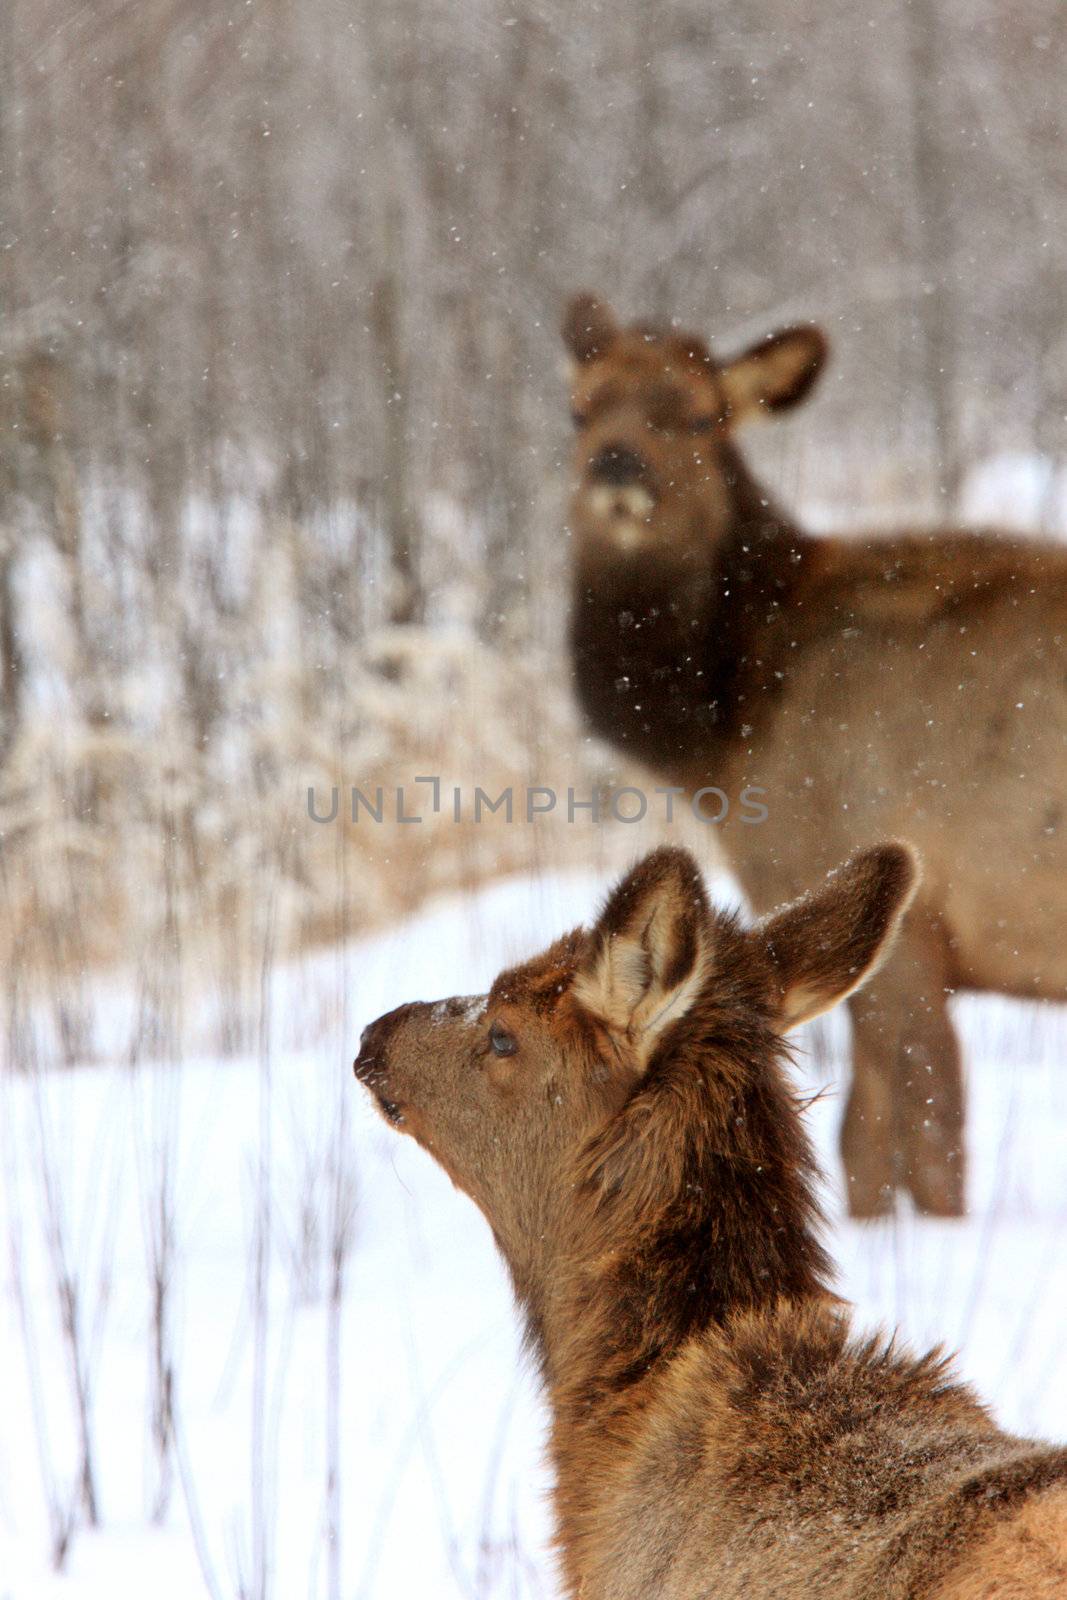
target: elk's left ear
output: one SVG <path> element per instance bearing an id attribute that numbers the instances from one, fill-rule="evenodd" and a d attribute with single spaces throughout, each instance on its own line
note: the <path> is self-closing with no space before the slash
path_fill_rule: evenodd
<path id="1" fill-rule="evenodd" d="M 785 329 L 772 334 L 720 369 L 718 376 L 726 402 L 726 419 L 733 423 L 747 421 L 758 415 L 776 413 L 794 406 L 809 394 L 825 362 L 829 349 L 826 337 L 817 327 L 810 326 Z"/>
<path id="2" fill-rule="evenodd" d="M 584 293 L 573 296 L 566 308 L 561 330 L 564 342 L 574 360 L 580 364 L 588 363 L 606 352 L 618 336 L 619 326 L 611 307 L 593 294 Z"/>
<path id="3" fill-rule="evenodd" d="M 865 982 L 884 960 L 919 882 L 918 859 L 909 845 L 892 843 L 855 853 L 842 867 L 830 874 L 822 887 L 761 921 L 751 933 L 770 958 L 778 990 L 778 1024 L 783 1032 L 825 1011 Z"/>
<path id="4" fill-rule="evenodd" d="M 689 1011 L 703 987 L 710 957 L 709 908 L 702 875 L 694 858 L 685 850 L 663 847 L 650 853 L 614 889 L 590 938 L 589 949 L 574 979 L 572 994 L 585 1009 L 631 1043 L 643 1071 L 667 1029 Z"/>

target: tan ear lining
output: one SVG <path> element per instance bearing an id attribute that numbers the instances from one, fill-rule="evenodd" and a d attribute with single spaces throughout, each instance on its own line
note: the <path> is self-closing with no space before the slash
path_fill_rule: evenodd
<path id="1" fill-rule="evenodd" d="M 892 843 L 858 852 L 827 879 L 822 887 L 761 921 L 752 933 L 769 955 L 779 985 L 778 1024 L 783 1032 L 815 1017 L 848 996 L 870 978 L 889 953 L 920 879 L 919 859 L 908 844 Z"/>
<path id="2" fill-rule="evenodd" d="M 709 972 L 711 944 L 708 905 L 700 870 L 689 852 L 665 847 L 651 853 L 615 887 L 592 934 L 589 954 L 574 980 L 571 993 L 581 1006 L 620 1037 L 625 1037 L 644 1067 L 667 1029 L 684 1016 L 699 997 Z"/>
<path id="3" fill-rule="evenodd" d="M 718 377 L 725 398 L 728 421 L 736 423 L 785 410 L 799 403 L 809 394 L 826 361 L 829 347 L 826 337 L 817 327 L 787 328 L 770 335 L 721 368 Z"/>

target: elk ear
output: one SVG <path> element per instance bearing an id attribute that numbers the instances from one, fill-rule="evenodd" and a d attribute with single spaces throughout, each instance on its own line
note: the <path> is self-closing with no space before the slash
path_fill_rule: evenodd
<path id="1" fill-rule="evenodd" d="M 772 334 L 720 369 L 718 376 L 725 396 L 727 419 L 732 422 L 746 421 L 756 416 L 786 410 L 803 400 L 812 388 L 825 362 L 829 348 L 826 336 L 814 326 L 785 329 Z"/>
<path id="2" fill-rule="evenodd" d="M 778 989 L 778 1024 L 783 1032 L 825 1011 L 863 984 L 885 959 L 920 879 L 918 860 L 910 845 L 892 843 L 855 853 L 843 866 L 830 874 L 822 887 L 763 919 L 752 932 L 771 960 Z"/>
<path id="3" fill-rule="evenodd" d="M 694 858 L 685 850 L 663 846 L 645 857 L 614 889 L 590 938 L 589 947 L 574 980 L 572 992 L 582 1006 L 615 1033 L 627 1037 L 643 1071 L 667 1029 L 688 1012 L 702 990 L 710 958 L 709 907 L 701 872 Z"/>
<path id="4" fill-rule="evenodd" d="M 585 363 L 606 352 L 619 333 L 618 323 L 610 307 L 591 293 L 583 293 L 572 298 L 567 307 L 562 324 L 562 334 L 564 342 L 573 357 L 580 363 Z"/>

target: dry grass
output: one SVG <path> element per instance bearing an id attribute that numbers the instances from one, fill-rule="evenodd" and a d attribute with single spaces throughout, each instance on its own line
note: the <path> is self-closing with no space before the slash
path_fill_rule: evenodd
<path id="1" fill-rule="evenodd" d="M 271 882 L 278 955 L 292 954 L 388 923 L 440 893 L 471 888 L 508 873 L 594 867 L 608 873 L 665 832 L 664 807 L 648 774 L 625 769 L 583 736 L 561 668 L 546 656 L 505 657 L 466 634 L 399 628 L 383 631 L 351 656 L 339 682 L 324 684 L 320 699 L 280 695 L 280 707 L 249 719 L 200 755 L 183 750 L 177 728 L 72 737 L 54 725 L 21 739 L 11 754 L 0 807 L 5 845 L 0 873 L 0 955 L 18 963 L 23 982 L 56 996 L 56 1022 L 67 1061 L 93 1053 L 84 988 L 91 972 L 124 967 L 149 947 L 176 967 L 211 972 L 213 984 L 232 991 L 232 1017 L 248 1012 L 261 944 L 261 885 Z M 628 783 L 649 795 L 649 815 L 634 825 L 612 819 L 605 792 Z M 714 860 L 714 830 L 690 821 L 680 807 L 670 831 Z M 559 796 L 553 812 L 526 817 L 527 790 L 548 787 Z M 600 823 L 580 807 L 568 821 L 567 790 L 581 803 L 600 793 Z M 512 791 L 512 820 L 482 799 L 475 819 L 477 788 L 492 802 Z M 309 790 L 318 815 L 338 814 L 330 823 L 310 819 Z M 149 995 L 144 1026 L 157 1027 Z M 438 810 L 431 785 L 416 779 L 438 777 Z"/>

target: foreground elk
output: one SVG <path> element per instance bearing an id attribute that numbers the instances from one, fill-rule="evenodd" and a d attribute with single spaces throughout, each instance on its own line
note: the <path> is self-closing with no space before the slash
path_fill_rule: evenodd
<path id="1" fill-rule="evenodd" d="M 924 1212 L 953 1216 L 964 1209 L 963 1104 L 959 1054 L 946 1000 L 959 987 L 1063 1000 L 1067 982 L 1067 551 L 963 534 L 809 539 L 751 477 L 732 439 L 736 426 L 792 406 L 808 393 L 825 358 L 825 339 L 812 327 L 781 331 L 730 362 L 718 363 L 695 336 L 621 328 L 604 304 L 583 296 L 570 306 L 564 333 L 572 357 L 577 479 L 569 521 L 574 543 L 572 658 L 576 692 L 592 729 L 691 793 L 716 784 L 735 805 L 718 833 L 756 911 L 784 901 L 858 845 L 901 834 L 914 840 L 925 862 L 924 881 L 889 964 L 852 1004 L 853 1077 L 841 1138 L 853 1214 L 880 1215 L 905 1188 Z M 736 803 L 749 786 L 763 789 L 764 822 Z"/>
<path id="2" fill-rule="evenodd" d="M 509 1267 L 551 1402 L 557 1533 L 567 1596 L 577 1600 L 1048 1600 L 1067 1593 L 1067 1450 L 1006 1436 L 936 1354 L 917 1359 L 851 1333 L 845 1309 L 828 1288 L 830 1266 L 818 1240 L 813 1158 L 783 1070 L 783 1032 L 855 990 L 880 961 L 914 889 L 910 851 L 892 844 L 858 854 L 820 890 L 744 931 L 733 915 L 710 910 L 693 857 L 666 847 L 651 854 L 618 885 L 594 929 L 573 931 L 528 964 L 500 975 L 487 996 L 400 1007 L 366 1029 L 355 1069 L 389 1121 L 422 1143 L 484 1211 Z"/>

